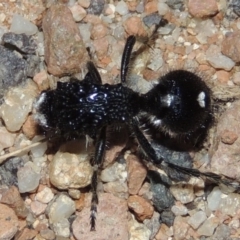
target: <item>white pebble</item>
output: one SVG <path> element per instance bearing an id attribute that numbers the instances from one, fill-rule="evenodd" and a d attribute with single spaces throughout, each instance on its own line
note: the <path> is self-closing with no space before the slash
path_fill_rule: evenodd
<path id="1" fill-rule="evenodd" d="M 18 180 L 18 184 L 19 192 L 21 193 L 30 192 L 34 190 L 38 187 L 40 178 L 40 174 L 37 173 L 34 169 L 29 166 L 31 165 L 26 165 L 18 170 L 17 174 Z"/>
<path id="2" fill-rule="evenodd" d="M 122 14 L 122 16 L 127 14 L 128 12 L 128 8 L 127 4 L 123 1 L 121 1 L 117 3 L 115 11 L 119 13 L 121 16 Z"/>
<path id="3" fill-rule="evenodd" d="M 53 223 L 53 229 L 56 235 L 60 237 L 67 238 L 70 236 L 70 224 L 68 220 L 66 219 L 61 219 L 59 222 Z"/>
<path id="4" fill-rule="evenodd" d="M 235 62 L 228 57 L 224 55 L 220 54 L 216 54 L 218 55 L 207 56 L 206 60 L 215 68 L 218 69 L 223 69 L 227 71 L 229 71 L 235 66 Z"/>
<path id="5" fill-rule="evenodd" d="M 165 3 L 160 3 L 162 2 L 158 3 L 158 5 L 157 6 L 159 15 L 164 16 L 169 10 L 169 8 L 167 4 Z"/>
<path id="6" fill-rule="evenodd" d="M 119 180 L 122 180 L 123 183 L 126 180 L 127 176 L 126 168 L 126 164 L 122 164 L 115 162 L 114 164 L 107 168 L 101 171 L 101 175 L 100 177 L 103 182 L 111 182 Z"/>
<path id="7" fill-rule="evenodd" d="M 56 187 L 60 189 L 77 188 L 85 187 L 91 183 L 92 171 L 93 173 L 91 165 L 88 160 L 88 155 L 84 152 L 78 155 L 65 152 L 57 152 L 54 157 L 50 164 L 49 169 L 50 167 L 50 171 L 49 175 L 51 183 Z"/>
<path id="8" fill-rule="evenodd" d="M 12 132 L 18 131 L 26 120 L 26 119 L 28 115 L 32 109 L 32 104 L 34 99 L 37 95 L 37 88 L 36 84 L 31 81 L 29 81 L 23 89 L 22 87 L 16 88 L 12 88 L 7 94 L 4 98 L 4 102 L 1 107 L 0 110 L 0 114 L 5 124 L 7 129 Z"/>
<path id="9" fill-rule="evenodd" d="M 50 206 L 48 214 L 49 218 L 49 221 L 52 223 L 57 223 L 61 221 L 63 219 L 68 219 L 75 211 L 75 204 L 73 200 L 71 198 L 64 194 L 60 194 Z"/>
<path id="10" fill-rule="evenodd" d="M 8 132 L 6 128 L 4 127 L 0 127 L 0 152 L 4 149 L 13 146 L 16 136 L 17 135 L 9 132 Z"/>
<path id="11" fill-rule="evenodd" d="M 37 200 L 42 203 L 48 203 L 53 199 L 54 195 L 52 192 L 52 191 L 49 187 L 45 187 L 44 189 L 36 194 L 36 200 Z"/>
<path id="12" fill-rule="evenodd" d="M 10 28 L 10 32 L 15 32 L 13 33 L 20 34 L 25 33 L 27 35 L 32 35 L 36 34 L 38 30 L 37 26 L 32 23 L 26 19 L 21 16 L 22 15 L 14 14 L 12 19 L 12 23 Z"/>
<path id="13" fill-rule="evenodd" d="M 215 187 L 209 195 L 208 194 L 207 200 L 208 204 L 208 208 L 212 210 L 212 211 L 216 211 L 214 210 L 218 209 L 221 199 L 222 192 L 220 191 L 219 187 Z"/>
<path id="14" fill-rule="evenodd" d="M 207 217 L 205 213 L 206 212 L 200 211 L 197 212 L 191 216 L 188 220 L 189 225 L 190 225 L 195 229 L 196 229 L 205 221 Z"/>

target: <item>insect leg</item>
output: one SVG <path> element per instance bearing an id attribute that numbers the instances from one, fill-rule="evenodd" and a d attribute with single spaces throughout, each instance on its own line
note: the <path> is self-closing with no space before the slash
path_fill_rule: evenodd
<path id="1" fill-rule="evenodd" d="M 138 126 L 136 119 L 135 118 L 130 126 L 136 137 L 141 147 L 146 154 L 149 158 L 152 163 L 157 167 L 165 169 L 167 171 L 178 171 L 184 174 L 196 177 L 207 179 L 212 182 L 215 183 L 219 184 L 221 183 L 234 188 L 237 190 L 240 190 L 240 183 L 238 182 L 234 182 L 234 180 L 230 178 L 210 172 L 202 172 L 197 169 L 188 168 L 171 163 L 166 159 L 162 157 L 157 156 L 155 151 Z"/>
<path id="2" fill-rule="evenodd" d="M 91 208 L 90 223 L 91 227 L 91 231 L 95 231 L 96 221 L 95 222 L 96 218 L 98 199 L 97 190 L 98 177 L 98 173 L 99 167 L 102 163 L 105 149 L 106 141 L 106 127 L 103 127 L 99 132 L 96 143 L 95 148 L 95 152 L 94 157 L 91 163 L 93 167 L 93 174 L 91 183 L 92 193 Z"/>
<path id="3" fill-rule="evenodd" d="M 88 72 L 83 80 L 85 82 L 91 84 L 91 83 L 93 84 L 97 84 L 101 85 L 102 83 L 101 77 L 98 71 L 93 62 L 89 61 L 88 63 L 87 61 L 87 66 Z"/>
<path id="4" fill-rule="evenodd" d="M 133 47 L 136 41 L 136 37 L 132 35 L 128 37 L 125 45 L 122 57 L 121 64 L 121 82 L 124 83 L 126 82 L 126 78 L 129 66 L 129 64 Z"/>

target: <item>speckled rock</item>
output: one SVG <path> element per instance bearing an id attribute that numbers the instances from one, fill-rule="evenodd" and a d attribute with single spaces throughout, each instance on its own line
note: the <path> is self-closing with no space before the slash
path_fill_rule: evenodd
<path id="1" fill-rule="evenodd" d="M 68 219 L 75 211 L 75 204 L 73 200 L 66 195 L 64 194 L 60 194 L 50 205 L 48 210 L 48 214 L 50 222 L 51 223 L 58 223 L 63 219 Z"/>
<path id="2" fill-rule="evenodd" d="M 36 170 L 36 165 L 35 167 L 33 163 L 31 167 L 31 165 L 26 165 L 18 170 L 17 174 L 18 178 L 18 182 L 19 192 L 22 193 L 34 191 L 38 187 L 40 179 L 40 175 Z"/>
<path id="3" fill-rule="evenodd" d="M 124 164 L 116 162 L 114 163 L 108 167 L 101 171 L 101 173 L 100 177 L 103 182 L 111 182 L 121 180 L 122 182 L 126 181 L 127 177 L 126 165 L 124 162 Z"/>
<path id="4" fill-rule="evenodd" d="M 176 218 L 174 220 L 173 230 L 174 234 L 176 240 L 185 240 L 187 235 L 188 229 L 191 227 L 186 223 L 187 219 L 181 216 L 176 216 Z"/>
<path id="5" fill-rule="evenodd" d="M 29 212 L 25 205 L 25 204 L 18 190 L 15 186 L 11 186 L 8 190 L 3 193 L 1 198 L 1 202 L 10 206 L 15 212 L 18 217 L 23 218 L 23 219 L 27 217 L 27 215 Z"/>
<path id="6" fill-rule="evenodd" d="M 79 212 L 77 217 L 74 221 L 72 225 L 73 232 L 74 236 L 77 240 L 83 239 L 87 240 L 98 239 L 100 235 L 102 239 L 129 240 L 127 221 L 127 205 L 126 201 L 116 197 L 111 194 L 105 193 L 101 193 L 103 194 L 99 194 L 99 201 L 97 213 L 96 226 L 96 231 L 90 231 L 90 218 L 89 220 L 90 212 L 90 200 L 91 195 L 89 194 L 86 200 L 85 208 L 80 212 Z"/>
<path id="7" fill-rule="evenodd" d="M 223 69 L 227 71 L 230 71 L 235 65 L 234 61 L 230 59 L 230 58 L 226 56 L 221 54 L 216 54 L 218 55 L 207 56 L 206 60 L 208 61 L 210 65 L 217 69 Z"/>
<path id="8" fill-rule="evenodd" d="M 233 144 L 226 144 L 221 141 L 218 142 L 218 146 L 216 151 L 215 151 L 211 160 L 211 166 L 214 172 L 220 173 L 232 178 L 237 178 L 240 174 L 240 167 L 238 163 L 240 159 L 240 151 L 239 146 L 240 142 L 240 138 L 238 137 Z M 240 136 L 239 117 L 240 119 L 240 101 L 236 101 L 225 111 L 221 117 L 218 122 L 216 136 L 220 138 L 223 132 L 227 130 L 235 133 L 237 136 Z"/>
<path id="9" fill-rule="evenodd" d="M 194 197 L 194 192 L 193 187 L 192 185 L 184 184 L 176 184 L 170 187 L 171 192 L 175 198 L 181 202 L 181 203 L 185 204 L 193 201 Z"/>
<path id="10" fill-rule="evenodd" d="M 24 88 L 20 87 L 11 89 L 7 94 L 4 99 L 4 103 L 2 104 L 0 109 L 0 113 L 5 124 L 8 130 L 13 132 L 18 131 L 26 120 L 27 116 L 32 109 L 33 100 L 37 95 L 37 89 L 36 85 L 32 81 L 28 81 L 25 86 Z M 16 111 L 19 114 L 15 115 Z"/>
<path id="11" fill-rule="evenodd" d="M 18 84 L 26 81 L 27 73 L 26 75 L 27 67 L 27 63 L 18 52 L 10 50 L 1 45 L 0 46 L 1 55 L 0 58 L 0 68 L 2 69 L 0 73 L 0 97 L 2 97 L 5 91 L 10 87 L 15 86 Z"/>
<path id="12" fill-rule="evenodd" d="M 237 134 L 232 131 L 226 130 L 222 132 L 221 137 L 221 141 L 226 144 L 232 144 L 237 140 L 238 136 Z"/>
<path id="13" fill-rule="evenodd" d="M 197 212 L 191 216 L 188 220 L 189 226 L 190 224 L 192 228 L 196 229 L 205 221 L 207 217 L 205 213 L 206 212 L 200 211 Z"/>
<path id="14" fill-rule="evenodd" d="M 239 194 L 235 193 L 230 193 L 230 194 L 224 197 L 222 197 L 219 205 L 217 209 L 218 210 L 219 210 L 224 214 L 229 215 L 233 217 L 234 217 L 239 210 L 240 208 L 240 198 Z"/>
<path id="15" fill-rule="evenodd" d="M 128 199 L 128 205 L 130 209 L 134 212 L 136 217 L 139 221 L 143 221 L 143 220 L 151 218 L 153 214 L 154 210 L 153 206 L 148 201 L 141 197 L 137 195 L 133 195 L 135 196 L 130 196 Z"/>
<path id="16" fill-rule="evenodd" d="M 195 17 L 202 18 L 212 16 L 218 13 L 218 8 L 217 1 L 215 0 L 189 0 L 188 3 L 188 9 L 190 14 Z"/>
<path id="17" fill-rule="evenodd" d="M 32 201 L 31 204 L 31 209 L 33 213 L 35 216 L 39 216 L 39 215 L 44 213 L 46 208 L 47 208 L 47 204 L 42 203 L 38 201 Z"/>
<path id="18" fill-rule="evenodd" d="M 7 131 L 5 127 L 0 127 L 0 152 L 4 149 L 13 146 L 15 138 L 16 138 L 16 134 L 11 133 Z"/>
<path id="19" fill-rule="evenodd" d="M 11 26 L 10 31 L 13 32 L 17 34 L 21 34 L 23 33 L 28 35 L 32 35 L 36 34 L 37 30 L 38 30 L 36 25 L 26 19 L 22 16 L 18 14 L 14 14 L 13 17 Z"/>
<path id="20" fill-rule="evenodd" d="M 18 219 L 16 215 L 13 210 L 9 207 L 3 204 L 0 204 L 0 210 L 1 208 L 0 215 L 0 227 L 1 225 L 0 232 L 0 239 L 12 239 L 18 230 Z M 10 220 L 12 221 L 9 221 Z"/>
<path id="21" fill-rule="evenodd" d="M 33 239 L 34 239 L 37 234 L 37 231 L 33 229 L 31 229 L 27 227 L 23 229 L 24 230 L 18 233 L 20 234 L 17 234 L 16 239 L 20 240 Z"/>
<path id="22" fill-rule="evenodd" d="M 222 43 L 222 53 L 232 59 L 234 62 L 239 63 L 240 61 L 240 31 L 236 31 L 232 32 L 228 32 L 225 36 Z"/>
<path id="23" fill-rule="evenodd" d="M 79 5 L 77 4 L 76 4 L 71 7 L 70 8 L 71 11 L 74 19 L 76 22 L 80 22 L 87 14 L 85 9 Z"/>
<path id="24" fill-rule="evenodd" d="M 132 16 L 134 17 L 129 17 L 124 23 L 124 27 L 126 32 L 130 35 L 133 35 L 146 36 L 146 31 L 143 26 L 143 24 L 140 18 L 136 16 Z"/>
<path id="25" fill-rule="evenodd" d="M 85 65 L 88 59 L 88 55 L 82 40 L 78 27 L 74 21 L 71 11 L 65 6 L 60 4 L 53 4 L 48 10 L 46 14 L 43 19 L 43 30 L 45 41 L 45 61 L 46 61 L 48 70 L 51 74 L 60 76 L 66 74 L 72 74 L 78 72 L 80 72 L 81 68 Z"/>
<path id="26" fill-rule="evenodd" d="M 137 194 L 140 189 L 147 174 L 147 170 L 146 168 L 140 161 L 136 156 L 131 154 L 127 158 L 128 177 L 128 188 L 129 194 L 133 194 L 131 195 Z"/>
<path id="27" fill-rule="evenodd" d="M 149 240 L 151 235 L 151 232 L 145 225 L 138 222 L 134 219 L 130 220 L 132 221 L 129 221 L 128 225 L 130 236 L 129 240 L 138 240 L 136 239 L 143 240 Z"/>
<path id="28" fill-rule="evenodd" d="M 197 231 L 198 234 L 206 236 L 211 236 L 216 228 L 219 224 L 219 219 L 216 217 L 212 217 L 210 216 L 199 228 Z"/>
<path id="29" fill-rule="evenodd" d="M 53 199 L 54 195 L 52 191 L 49 187 L 44 187 L 42 190 L 37 193 L 35 198 L 37 198 L 35 199 L 42 203 L 48 203 Z"/>
<path id="30" fill-rule="evenodd" d="M 56 187 L 60 189 L 77 188 L 85 187 L 86 186 L 90 184 L 93 171 L 89 161 L 88 154 L 85 148 L 85 151 L 78 155 L 65 152 L 58 152 L 55 154 L 53 159 L 50 164 L 49 168 L 50 170 L 49 175 L 51 183 Z"/>

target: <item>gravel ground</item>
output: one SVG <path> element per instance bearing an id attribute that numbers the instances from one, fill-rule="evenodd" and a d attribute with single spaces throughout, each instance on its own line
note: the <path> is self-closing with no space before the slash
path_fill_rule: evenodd
<path id="1" fill-rule="evenodd" d="M 103 83 L 115 84 L 119 82 L 119 74 L 122 52 L 127 36 L 132 35 L 137 36 L 136 50 L 141 46 L 146 47 L 135 59 L 129 75 L 131 89 L 141 92 L 146 92 L 151 82 L 170 70 L 177 69 L 187 69 L 200 75 L 211 89 L 215 121 L 202 148 L 197 152 L 175 152 L 156 145 L 157 150 L 166 156 L 184 164 L 192 165 L 202 171 L 209 171 L 223 175 L 237 181 L 240 177 L 239 123 L 240 115 L 240 76 L 239 72 L 240 52 L 240 2 L 236 0 L 157 0 L 150 1 L 134 0 L 123 1 L 79 0 L 46 1 L 40 0 L 0 0 L 0 35 L 1 39 L 0 74 L 1 119 L 0 132 L 0 239 L 59 239 L 132 239 L 153 239 L 157 240 L 178 239 L 240 239 L 240 195 L 230 187 L 205 184 L 202 179 L 191 178 L 186 182 L 175 183 L 170 187 L 161 184 L 157 173 L 153 171 L 153 166 L 149 166 L 150 172 L 141 162 L 135 141 L 127 141 L 129 133 L 124 129 L 114 133 L 107 150 L 98 186 L 99 192 L 99 201 L 96 232 L 90 232 L 89 219 L 91 194 L 89 186 L 92 174 L 92 170 L 89 160 L 94 149 L 90 141 L 88 148 L 84 139 L 67 142 L 45 142 L 34 118 L 34 102 L 41 91 L 56 87 L 57 81 L 67 82 L 71 76 L 82 79 L 86 72 L 86 63 L 90 58 L 86 48 L 90 49 L 91 56 L 100 73 Z M 155 26 L 162 18 L 169 22 L 158 29 L 156 38 L 144 45 L 151 35 Z"/>

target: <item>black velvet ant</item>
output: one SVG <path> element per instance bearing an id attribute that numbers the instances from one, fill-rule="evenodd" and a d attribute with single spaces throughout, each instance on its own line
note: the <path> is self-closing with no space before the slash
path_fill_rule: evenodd
<path id="1" fill-rule="evenodd" d="M 106 143 L 106 131 L 108 126 L 114 124 L 125 124 L 133 134 L 137 140 L 143 151 L 154 165 L 174 170 L 189 175 L 200 177 L 205 177 L 217 183 L 221 182 L 229 185 L 233 184 L 230 180 L 219 175 L 207 172 L 203 173 L 198 170 L 175 165 L 157 154 L 154 148 L 144 134 L 140 127 L 143 120 L 146 121 L 158 131 L 167 131 L 172 136 L 193 134 L 198 132 L 200 136 L 202 132 L 207 131 L 212 117 L 211 96 L 211 91 L 202 79 L 194 73 L 184 70 L 179 70 L 171 71 L 158 80 L 147 93 L 143 94 L 134 91 L 126 86 L 128 68 L 133 47 L 136 40 L 135 36 L 129 36 L 126 42 L 122 58 L 121 69 L 121 83 L 115 85 L 103 84 L 98 71 L 92 62 L 87 63 L 88 72 L 82 81 L 58 82 L 56 90 L 51 90 L 43 91 L 37 100 L 35 105 L 36 111 L 35 120 L 47 131 L 51 131 L 70 136 L 88 135 L 95 140 L 95 153 L 92 161 L 92 165 L 94 170 L 92 178 L 92 191 L 91 214 L 90 220 L 91 230 L 95 230 L 97 206 L 98 202 L 97 187 L 98 172 L 99 168 L 103 162 Z"/>

